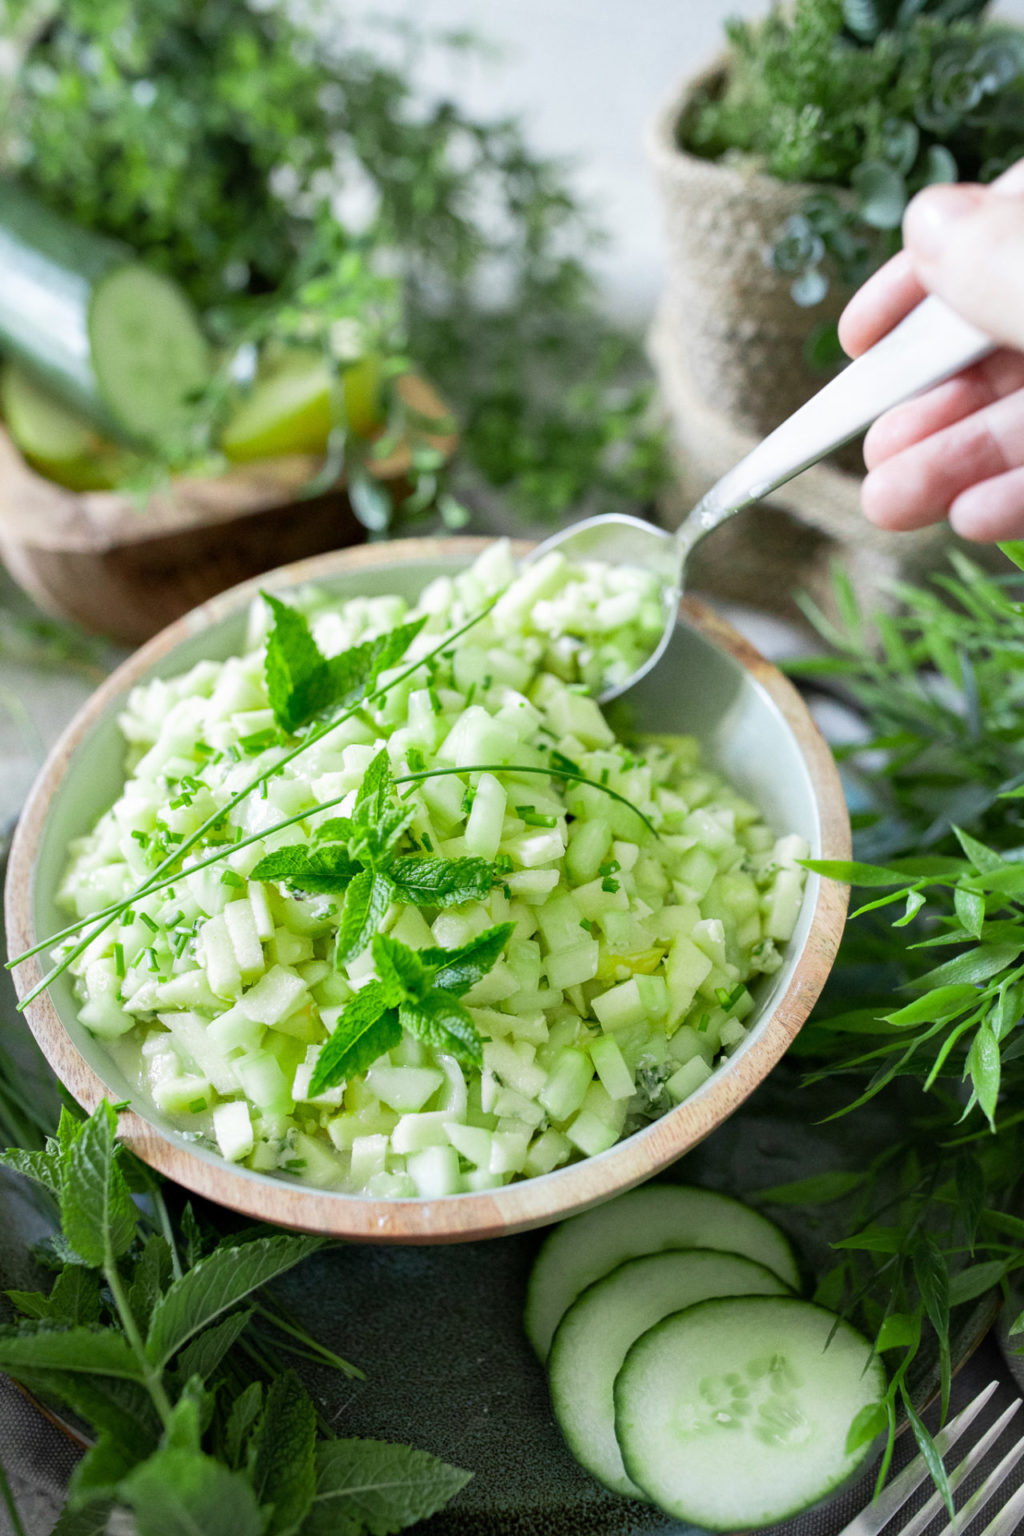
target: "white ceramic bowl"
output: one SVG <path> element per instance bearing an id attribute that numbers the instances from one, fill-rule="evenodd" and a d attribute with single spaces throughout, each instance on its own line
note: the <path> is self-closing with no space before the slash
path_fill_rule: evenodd
<path id="1" fill-rule="evenodd" d="M 121 1115 L 122 1138 L 143 1161 L 198 1194 L 253 1217 L 286 1226 L 367 1241 L 446 1242 L 506 1234 L 559 1219 L 637 1184 L 704 1139 L 747 1097 L 781 1057 L 809 1013 L 833 962 L 845 918 L 846 888 L 810 875 L 796 931 L 780 971 L 760 984 L 747 1040 L 685 1103 L 602 1154 L 495 1191 L 427 1200 L 376 1200 L 317 1189 L 227 1163 L 215 1153 L 195 1146 L 154 1109 L 144 1106 Z M 205 656 L 223 658 L 240 647 L 248 604 L 260 586 L 280 593 L 308 581 L 328 587 L 341 598 L 394 591 L 412 597 L 433 577 L 460 569 L 478 554 L 486 541 L 463 538 L 396 542 L 332 553 L 284 568 L 224 593 L 162 631 L 115 672 L 78 714 L 49 757 L 29 797 L 11 850 L 6 912 L 11 955 L 23 952 L 67 922 L 54 901 L 70 840 L 88 829 L 121 789 L 123 748 L 115 721 L 129 689 L 144 679 L 181 672 Z M 670 650 L 634 695 L 638 726 L 697 735 L 708 761 L 759 807 L 775 831 L 802 833 L 816 858 L 849 857 L 849 821 L 832 757 L 795 689 L 745 641 L 701 604 L 687 601 Z M 65 975 L 26 1008 L 27 1022 L 55 1072 L 87 1110 L 105 1096 L 115 1102 L 134 1095 L 104 1048 L 79 1022 L 69 979 Z M 14 974 L 20 996 L 31 990 L 42 974 L 38 957 L 21 963 Z"/>

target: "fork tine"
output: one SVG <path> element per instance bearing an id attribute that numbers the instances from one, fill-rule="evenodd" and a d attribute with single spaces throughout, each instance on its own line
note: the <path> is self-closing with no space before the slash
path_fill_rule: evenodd
<path id="1" fill-rule="evenodd" d="M 1007 1453 L 974 1493 L 959 1510 L 954 1521 L 949 1521 L 940 1536 L 955 1536 L 955 1533 L 966 1531 L 972 1520 L 979 1514 L 999 1488 L 1024 1454 L 1024 1435 Z M 964 1461 L 973 1459 L 975 1464 L 982 1458 L 976 1454 L 977 1446 Z M 1002 1422 L 1009 1416 L 1004 1414 Z M 1013 1407 L 1020 1406 L 1019 1401 Z"/>
<path id="2" fill-rule="evenodd" d="M 928 1474 L 923 1457 L 919 1455 L 894 1478 L 871 1504 L 843 1529 L 839 1536 L 876 1536 L 903 1505 Z M 998 1382 L 993 1380 L 934 1438 L 940 1454 L 944 1454 L 959 1438 L 979 1414 L 997 1388 Z"/>
<path id="3" fill-rule="evenodd" d="M 1012 1536 L 1024 1515 L 1024 1486 L 1021 1486 L 982 1532 L 980 1536 Z"/>
<path id="4" fill-rule="evenodd" d="M 1000 1416 L 948 1475 L 948 1480 L 951 1492 L 955 1492 L 980 1463 L 1022 1405 L 1018 1398 Z M 965 1518 L 973 1518 L 1009 1472 L 1024 1449 L 1024 1438 L 1004 1459 L 975 1494 L 967 1501 L 958 1513 L 955 1525 L 950 1522 L 940 1536 L 953 1536 L 954 1532 L 964 1529 Z M 943 1506 L 941 1494 L 936 1490 L 925 1504 L 900 1532 L 898 1536 L 920 1536 Z M 978 1498 L 985 1489 L 989 1489 L 984 1498 Z"/>

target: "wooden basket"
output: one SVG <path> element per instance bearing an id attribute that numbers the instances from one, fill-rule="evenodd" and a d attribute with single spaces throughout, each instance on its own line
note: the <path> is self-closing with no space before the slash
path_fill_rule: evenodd
<path id="1" fill-rule="evenodd" d="M 181 477 L 143 502 L 117 491 L 73 492 L 31 470 L 0 426 L 0 557 L 14 579 L 45 611 L 124 644 L 136 646 L 214 594 L 278 566 L 365 540 L 365 530 L 355 516 L 342 482 L 320 495 L 303 495 L 322 465 L 315 457 L 297 456 L 255 461 L 214 477 Z M 392 455 L 375 463 L 374 472 L 398 496 L 408 491 L 409 445 L 400 445 Z M 429 385 L 411 375 L 402 380 L 407 401 L 420 415 L 442 419 L 448 411 Z M 424 434 L 424 440 L 448 454 L 455 450 L 454 436 Z"/>

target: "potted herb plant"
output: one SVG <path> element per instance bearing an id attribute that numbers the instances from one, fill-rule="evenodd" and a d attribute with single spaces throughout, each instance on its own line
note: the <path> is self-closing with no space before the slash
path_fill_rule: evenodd
<path id="1" fill-rule="evenodd" d="M 776 6 L 761 20 L 731 22 L 726 53 L 676 91 L 650 127 L 649 148 L 663 211 L 669 256 L 666 295 L 652 339 L 663 389 L 698 478 L 709 482 L 816 391 L 841 360 L 834 324 L 851 291 L 899 247 L 902 214 L 910 195 L 931 181 L 989 180 L 1024 153 L 1024 32 L 989 19 L 985 0 L 796 0 L 792 8 Z M 858 518 L 856 479 L 860 454 L 854 449 L 803 477 L 778 501 L 827 536 L 854 536 L 871 564 L 893 544 Z M 899 553 L 932 561 L 937 532 L 900 538 Z"/>

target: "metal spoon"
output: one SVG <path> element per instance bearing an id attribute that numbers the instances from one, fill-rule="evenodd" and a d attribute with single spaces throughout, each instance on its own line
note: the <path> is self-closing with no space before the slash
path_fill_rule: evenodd
<path id="1" fill-rule="evenodd" d="M 614 513 L 585 520 L 541 543 L 530 557 L 534 562 L 555 549 L 572 562 L 594 561 L 641 568 L 655 573 L 663 590 L 665 625 L 661 640 L 645 663 L 625 681 L 603 691 L 602 702 L 618 696 L 650 671 L 665 651 L 674 627 L 687 559 L 696 544 L 743 508 L 761 499 L 855 435 L 891 407 L 943 381 L 995 349 L 996 343 L 935 297 L 926 298 L 873 347 L 856 360 L 769 435 L 703 496 L 673 534 L 636 518 Z"/>

